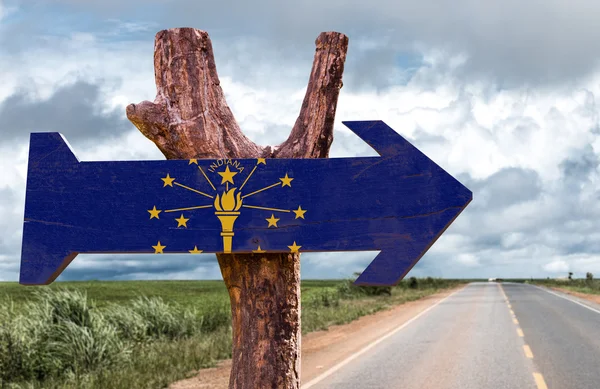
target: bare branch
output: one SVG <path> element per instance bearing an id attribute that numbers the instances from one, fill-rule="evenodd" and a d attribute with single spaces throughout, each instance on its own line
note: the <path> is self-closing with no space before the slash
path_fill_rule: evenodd
<path id="1" fill-rule="evenodd" d="M 154 57 L 155 77 L 157 93 L 154 103 L 145 101 L 137 105 L 128 105 L 127 116 L 142 133 L 156 144 L 164 155 L 169 159 L 208 158 L 250 158 L 262 155 L 263 149 L 252 142 L 243 134 L 225 100 L 216 69 L 211 41 L 206 32 L 191 28 L 176 28 L 157 32 L 155 39 Z"/>
<path id="2" fill-rule="evenodd" d="M 335 32 L 322 32 L 316 40 L 316 50 L 310 77 L 305 97 L 297 120 L 288 139 L 278 147 L 273 156 L 279 158 L 327 158 L 333 138 L 333 128 L 339 92 L 343 84 L 342 77 L 348 45 L 348 36 Z"/>

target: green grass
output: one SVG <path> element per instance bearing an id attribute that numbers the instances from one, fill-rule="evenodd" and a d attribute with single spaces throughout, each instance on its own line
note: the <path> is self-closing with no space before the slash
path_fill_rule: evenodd
<path id="1" fill-rule="evenodd" d="M 12 283 L 0 283 L 0 336 L 0 388 L 107 388 L 164 388 L 170 383 L 188 376 L 198 369 L 211 366 L 216 362 L 231 357 L 231 318 L 228 293 L 222 281 L 141 281 L 93 282 L 56 282 L 49 286 L 27 287 Z M 350 280 L 303 281 L 301 285 L 302 301 L 302 333 L 306 333 L 349 322 L 365 315 L 432 294 L 440 290 L 463 283 L 459 280 L 428 279 L 406 279 L 393 288 L 356 288 Z"/>
<path id="2" fill-rule="evenodd" d="M 216 299 L 221 301 L 223 296 L 227 296 L 227 291 L 223 281 L 84 281 L 80 282 L 55 282 L 47 286 L 24 286 L 14 282 L 0 283 L 0 296 L 4 295 L 13 299 L 15 303 L 19 304 L 33 297 L 33 293 L 40 288 L 47 288 L 51 289 L 66 288 L 84 291 L 91 300 L 96 300 L 97 305 L 101 307 L 111 303 L 125 303 L 138 296 L 155 297 L 160 297 L 167 301 L 185 306 L 210 305 Z"/>

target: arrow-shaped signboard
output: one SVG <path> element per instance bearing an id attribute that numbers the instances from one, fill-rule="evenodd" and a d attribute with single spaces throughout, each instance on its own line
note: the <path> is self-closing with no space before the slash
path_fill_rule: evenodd
<path id="1" fill-rule="evenodd" d="M 380 157 L 313 159 L 248 159 L 79 162 L 60 133 L 31 133 L 20 279 L 20 284 L 47 284 L 52 282 L 79 253 L 231 253 L 358 251 L 375 250 L 381 251 L 355 282 L 360 285 L 393 285 L 400 281 L 472 199 L 472 193 L 382 121 L 357 121 L 343 123 L 375 149 Z"/>

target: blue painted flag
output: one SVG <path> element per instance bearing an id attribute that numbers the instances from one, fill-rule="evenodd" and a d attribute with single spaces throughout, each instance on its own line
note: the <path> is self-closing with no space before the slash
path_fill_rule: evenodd
<path id="1" fill-rule="evenodd" d="M 400 281 L 473 198 L 470 191 L 380 120 L 343 123 L 381 154 L 376 157 L 313 159 L 245 159 L 84 162 L 77 159 L 60 133 L 32 133 L 28 170 L 20 284 L 44 284 L 52 282 L 79 253 L 252 253 L 258 256 L 266 252 L 300 253 L 304 252 L 381 250 L 355 283 L 363 285 L 393 285 Z"/>

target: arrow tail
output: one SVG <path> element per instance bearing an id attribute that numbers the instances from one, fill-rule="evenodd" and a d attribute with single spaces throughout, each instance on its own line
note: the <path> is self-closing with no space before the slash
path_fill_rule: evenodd
<path id="1" fill-rule="evenodd" d="M 42 221 L 34 220 L 37 209 L 40 205 L 40 197 L 46 196 L 49 190 L 55 189 L 56 184 L 52 177 L 59 171 L 65 172 L 72 169 L 79 161 L 64 137 L 59 133 L 31 133 L 30 142 L 24 220 L 20 274 L 20 283 L 35 285 L 51 283 L 74 258 L 77 254 L 67 250 L 64 242 L 67 238 L 67 229 L 61 233 L 48 234 L 48 227 L 53 230 L 62 228 L 56 225 L 50 226 Z M 44 208 L 49 205 L 45 202 Z"/>
<path id="2" fill-rule="evenodd" d="M 51 283 L 70 263 L 77 256 L 77 252 L 72 252 L 66 248 L 65 241 L 68 241 L 69 228 L 62 228 L 63 231 L 54 231 L 61 228 L 58 226 L 51 226 L 52 233 L 48 234 L 48 226 L 44 224 L 29 221 L 25 221 L 23 232 L 23 241 L 21 257 L 20 276 L 19 284 L 28 285 L 46 285 Z"/>
<path id="3" fill-rule="evenodd" d="M 30 138 L 29 167 L 29 171 L 35 171 L 40 165 L 59 165 L 63 166 L 79 162 L 68 142 L 62 134 L 56 132 L 52 133 L 31 133 Z"/>

